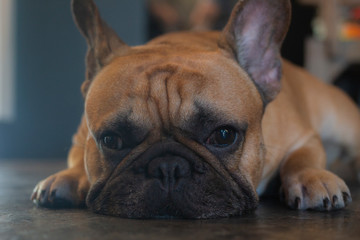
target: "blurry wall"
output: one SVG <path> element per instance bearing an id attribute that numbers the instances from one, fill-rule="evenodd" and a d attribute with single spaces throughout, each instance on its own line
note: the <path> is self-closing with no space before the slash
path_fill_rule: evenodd
<path id="1" fill-rule="evenodd" d="M 16 49 L 15 62 L 16 66 L 15 77 L 15 120 L 8 123 L 0 123 L 0 159 L 29 158 L 65 158 L 71 145 L 71 138 L 79 123 L 83 108 L 83 101 L 80 91 L 80 86 L 84 78 L 85 71 L 84 66 L 84 59 L 86 51 L 86 43 L 74 25 L 70 11 L 70 0 L 16 0 Z M 102 15 L 128 45 L 137 45 L 143 43 L 146 38 L 146 24 L 145 3 L 141 0 L 96 0 Z"/>

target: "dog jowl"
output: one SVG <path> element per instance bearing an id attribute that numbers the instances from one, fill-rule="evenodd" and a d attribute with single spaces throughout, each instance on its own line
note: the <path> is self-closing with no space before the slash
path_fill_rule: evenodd
<path id="1" fill-rule="evenodd" d="M 68 168 L 45 179 L 35 187 L 32 198 L 38 205 L 53 208 L 86 206 L 98 213 L 131 218 L 177 217 L 190 218 L 210 218 L 236 216 L 253 209 L 258 205 L 258 198 L 274 175 L 279 173 L 285 203 L 292 208 L 301 209 L 329 210 L 342 208 L 351 202 L 351 195 L 344 181 L 334 174 L 326 170 L 326 155 L 322 142 L 328 140 L 337 143 L 352 160 L 358 172 L 360 150 L 360 114 L 356 106 L 342 92 L 316 79 L 301 69 L 282 59 L 279 51 L 290 21 L 290 4 L 288 0 L 241 0 L 236 5 L 223 32 L 197 32 L 173 33 L 161 36 L 142 46 L 131 47 L 125 44 L 102 19 L 92 0 L 73 0 L 72 8 L 75 21 L 88 44 L 86 60 L 86 78 L 81 88 L 85 101 L 84 113 L 68 157 Z"/>

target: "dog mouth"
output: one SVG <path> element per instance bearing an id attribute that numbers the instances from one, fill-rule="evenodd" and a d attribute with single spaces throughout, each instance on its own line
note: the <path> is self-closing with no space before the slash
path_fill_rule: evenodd
<path id="1" fill-rule="evenodd" d="M 230 175 L 221 172 L 192 151 L 179 143 L 172 142 L 156 144 L 148 149 L 128 167 L 119 171 L 114 171 L 106 181 L 100 181 L 91 188 L 87 198 L 87 206 L 97 213 L 128 218 L 180 218 L 201 219 L 236 216 L 257 206 L 257 198 L 249 184 Z"/>

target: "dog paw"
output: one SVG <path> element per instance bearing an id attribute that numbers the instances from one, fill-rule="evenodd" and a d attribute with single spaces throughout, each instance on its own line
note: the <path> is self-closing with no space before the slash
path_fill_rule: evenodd
<path id="1" fill-rule="evenodd" d="M 86 175 L 82 174 L 79 175 L 78 171 L 74 171 L 73 169 L 67 169 L 50 176 L 37 184 L 34 189 L 32 194 L 31 199 L 35 204 L 42 207 L 51 208 L 62 208 L 85 207 L 85 198 L 87 194 L 89 187 L 89 183 L 87 179 Z"/>
<path id="2" fill-rule="evenodd" d="M 288 206 L 294 209 L 304 210 L 309 209 L 321 211 L 327 211 L 339 209 L 346 207 L 352 201 L 350 192 L 345 182 L 334 174 L 328 171 L 320 169 L 306 169 L 296 174 L 288 177 L 283 182 L 281 190 L 284 201 L 286 202 Z"/>

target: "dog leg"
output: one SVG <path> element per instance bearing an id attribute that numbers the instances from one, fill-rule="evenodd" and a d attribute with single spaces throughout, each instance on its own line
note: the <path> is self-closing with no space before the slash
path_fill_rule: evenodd
<path id="1" fill-rule="evenodd" d="M 359 182 L 360 182 L 360 113 L 359 109 L 351 99 L 339 89 L 332 87 L 330 90 L 331 94 L 327 101 L 329 104 L 327 111 L 328 115 L 325 116 L 325 119 L 320 132 L 324 140 L 330 140 L 336 143 L 344 150 L 343 155 L 341 160 L 350 159 L 354 164 L 351 170 L 355 171 Z M 347 175 L 353 175 L 352 171 Z"/>
<path id="2" fill-rule="evenodd" d="M 358 108 L 353 104 L 348 104 L 343 100 L 343 106 L 347 106 L 347 108 L 341 110 L 340 114 L 335 117 L 337 117 L 336 121 L 336 128 L 334 125 L 332 128 L 332 132 L 334 136 L 333 139 L 336 139 L 340 146 L 342 146 L 344 150 L 344 155 L 345 153 L 344 159 L 350 159 L 351 163 L 350 165 L 353 169 L 351 175 L 353 176 L 354 170 L 358 181 L 360 184 L 360 113 Z M 342 126 L 338 128 L 337 126 Z"/>
<path id="3" fill-rule="evenodd" d="M 334 174 L 326 170 L 325 171 L 326 159 L 326 155 L 319 137 L 315 134 L 313 134 L 306 143 L 296 150 L 291 153 L 285 160 L 280 170 L 280 174 L 282 183 L 282 191 L 286 202 L 291 208 L 304 210 L 309 209 L 324 211 L 343 208 L 352 201 L 349 189 L 343 180 Z"/>
<path id="4" fill-rule="evenodd" d="M 86 173 L 84 163 L 84 144 L 87 134 L 87 128 L 84 118 L 77 132 L 73 139 L 73 145 L 68 156 L 68 169 L 59 172 L 39 182 L 34 189 L 31 199 L 39 206 L 53 208 L 60 208 L 81 207 L 85 206 L 85 200 L 89 187 L 89 182 Z"/>

